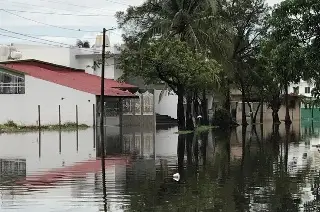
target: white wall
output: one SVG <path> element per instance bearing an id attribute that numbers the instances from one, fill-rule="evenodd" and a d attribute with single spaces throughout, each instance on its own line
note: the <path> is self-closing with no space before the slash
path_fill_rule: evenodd
<path id="1" fill-rule="evenodd" d="M 57 47 L 41 45 L 31 45 L 17 44 L 13 45 L 22 53 L 22 59 L 34 59 L 52 63 L 69 67 L 86 70 L 86 73 L 101 76 L 101 67 L 96 69 L 95 72 L 91 67 L 87 67 L 88 65 L 93 66 L 95 60 L 100 58 L 99 54 L 93 55 L 89 55 L 93 53 L 93 49 L 83 49 L 75 47 L 73 48 Z M 118 79 L 122 74 L 122 70 L 115 71 L 115 63 L 114 58 L 110 58 L 106 60 L 105 73 L 105 78 L 110 79 Z M 76 55 L 78 56 L 76 59 Z"/>
<path id="2" fill-rule="evenodd" d="M 314 87 L 313 83 L 310 83 L 309 85 L 309 83 L 305 81 L 301 81 L 300 83 L 296 84 L 291 84 L 289 87 L 289 93 L 293 93 L 294 91 L 294 89 L 293 88 L 297 86 L 299 86 L 299 94 L 304 95 L 310 97 L 311 97 L 311 93 L 306 93 L 305 92 L 305 87 L 310 87 L 310 92 L 311 92 Z"/>
<path id="3" fill-rule="evenodd" d="M 108 79 L 114 79 L 115 75 L 114 70 L 115 67 L 114 62 L 114 58 L 109 58 L 106 60 L 105 71 L 105 78 Z M 96 69 L 95 74 L 96 75 L 101 76 L 101 65 L 100 67 Z"/>
<path id="4" fill-rule="evenodd" d="M 41 105 L 41 124 L 58 124 L 59 117 L 58 114 L 58 106 L 61 105 L 61 117 L 62 123 L 67 122 L 76 122 L 76 105 L 78 105 L 78 116 L 80 124 L 86 124 L 91 126 L 93 123 L 93 104 L 95 104 L 96 99 L 95 95 L 82 92 L 77 90 L 39 79 L 26 75 L 25 77 L 26 87 L 25 94 L 0 94 L 0 108 L 1 114 L 0 119 L 0 123 L 4 123 L 10 120 L 12 120 L 17 123 L 28 125 L 36 125 L 38 122 L 38 105 Z"/>
<path id="5" fill-rule="evenodd" d="M 58 47 L 39 45 L 32 45 L 16 44 L 14 45 L 17 49 L 18 52 L 19 50 L 22 54 L 22 58 L 20 59 L 35 59 L 43 61 L 57 64 L 70 67 L 73 67 L 74 64 L 71 64 L 71 53 L 70 48 Z"/>
<path id="6" fill-rule="evenodd" d="M 159 96 L 161 92 L 161 90 L 155 90 L 155 105 L 156 113 L 160 114 L 161 115 L 167 115 L 175 119 L 177 119 L 177 108 L 178 96 L 176 95 L 168 95 L 168 91 L 167 90 L 165 96 L 164 94 L 160 102 L 159 104 Z"/>

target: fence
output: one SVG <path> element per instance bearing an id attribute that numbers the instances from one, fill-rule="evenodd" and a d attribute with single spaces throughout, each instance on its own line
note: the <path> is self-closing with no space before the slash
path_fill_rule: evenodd
<path id="1" fill-rule="evenodd" d="M 16 105 L 12 105 L 11 109 L 4 111 L 4 109 L 0 118 L 0 124 L 5 124 L 11 121 L 19 125 L 26 126 L 39 126 L 58 125 L 60 126 L 66 123 L 72 123 L 77 126 L 80 124 L 84 124 L 90 126 L 95 126 L 96 120 L 96 109 L 94 104 L 86 105 L 55 105 L 57 106 L 51 105 L 52 106 L 32 104 L 34 105 L 19 105 L 20 108 L 16 107 Z"/>
<path id="2" fill-rule="evenodd" d="M 136 96 L 140 96 L 139 97 L 138 99 L 124 99 L 122 105 L 123 103 L 123 115 L 153 115 L 154 113 L 154 95 L 148 91 L 144 92 L 146 93 L 138 93 L 140 92 L 135 93 Z"/>

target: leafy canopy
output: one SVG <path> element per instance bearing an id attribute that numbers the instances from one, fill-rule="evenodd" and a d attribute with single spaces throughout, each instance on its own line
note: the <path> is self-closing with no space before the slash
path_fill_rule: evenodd
<path id="1" fill-rule="evenodd" d="M 178 94 L 183 89 L 191 88 L 194 86 L 202 87 L 204 88 L 216 84 L 218 80 L 217 76 L 221 69 L 219 64 L 215 60 L 209 59 L 202 54 L 194 52 L 186 43 L 176 39 L 171 40 L 165 39 L 156 40 L 156 39 L 149 43 L 144 48 L 124 50 L 121 56 L 121 67 L 124 71 L 124 77 L 139 76 L 143 78 L 147 84 L 150 84 L 164 82 L 168 84 L 172 90 Z"/>

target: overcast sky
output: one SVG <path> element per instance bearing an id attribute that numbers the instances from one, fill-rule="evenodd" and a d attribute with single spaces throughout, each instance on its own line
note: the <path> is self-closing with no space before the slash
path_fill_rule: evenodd
<path id="1" fill-rule="evenodd" d="M 92 0 L 88 1 L 68 0 L 0 0 L 0 44 L 21 43 L 33 43 L 40 42 L 47 43 L 49 42 L 39 40 L 21 35 L 10 33 L 12 32 L 30 35 L 39 38 L 67 44 L 74 44 L 77 38 L 84 40 L 88 40 L 94 44 L 94 39 L 98 31 L 101 31 L 103 27 L 107 28 L 118 27 L 114 15 L 116 11 L 124 11 L 130 5 L 140 5 L 145 0 Z M 116 44 L 121 42 L 121 31 L 115 30 L 109 33 L 111 43 Z M 272 5 L 282 0 L 267 0 L 268 4 Z M 72 13 L 79 16 L 60 15 Z M 105 16 L 84 16 L 82 15 L 97 15 L 101 14 Z M 66 28 L 75 29 L 80 31 L 61 29 Z M 57 26 L 62 28 L 53 27 L 51 26 Z M 54 42 L 50 44 L 56 45 Z M 3 30 L 9 30 L 9 32 Z"/>

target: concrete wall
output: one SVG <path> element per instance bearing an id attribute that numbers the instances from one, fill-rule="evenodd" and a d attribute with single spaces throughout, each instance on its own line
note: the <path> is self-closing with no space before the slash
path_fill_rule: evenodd
<path id="1" fill-rule="evenodd" d="M 57 64 L 70 67 L 74 67 L 74 64 L 71 63 L 71 53 L 70 48 L 61 47 L 57 47 L 40 45 L 32 45 L 16 44 L 14 45 L 17 49 L 18 52 L 19 50 L 22 54 L 22 58 L 20 59 L 35 59 Z"/>
<path id="2" fill-rule="evenodd" d="M 300 102 L 296 102 L 295 108 L 289 110 L 291 120 L 295 121 L 299 121 L 301 116 L 300 106 Z M 272 121 L 272 109 L 270 108 L 265 104 L 263 108 L 264 117 L 264 121 Z M 238 102 L 237 107 L 237 115 L 236 113 L 237 121 L 243 120 L 242 119 L 242 103 L 240 102 Z M 280 121 L 281 121 L 285 119 L 285 115 L 286 107 L 283 105 L 282 105 L 278 113 Z M 250 121 L 249 113 L 250 111 L 246 102 L 246 107 L 247 121 Z M 261 121 L 260 120 L 260 112 L 262 108 L 260 106 L 257 117 L 257 122 Z M 254 108 L 253 110 L 254 114 L 256 110 Z"/>
<path id="3" fill-rule="evenodd" d="M 167 115 L 175 119 L 177 119 L 177 110 L 178 96 L 174 94 L 171 91 L 170 94 L 167 90 L 166 92 L 162 97 L 161 101 L 159 103 L 159 98 L 161 91 L 162 90 L 155 90 L 155 112 L 161 115 Z"/>
<path id="4" fill-rule="evenodd" d="M 0 108 L 1 114 L 0 119 L 0 123 L 4 123 L 11 120 L 17 123 L 28 125 L 36 125 L 38 122 L 38 105 L 40 105 L 41 115 L 41 124 L 58 124 L 59 117 L 58 112 L 59 105 L 61 105 L 61 117 L 62 123 L 69 122 L 76 122 L 76 105 L 78 105 L 78 113 L 79 123 L 90 125 L 93 125 L 93 105 L 96 99 L 95 95 L 83 92 L 46 81 L 42 80 L 26 75 L 25 80 L 26 85 L 25 94 L 0 94 Z"/>

